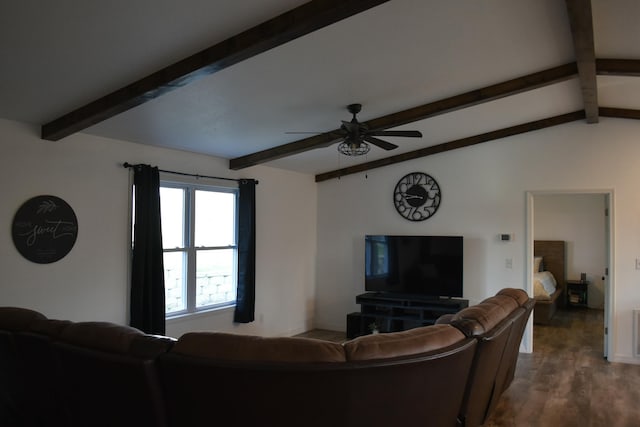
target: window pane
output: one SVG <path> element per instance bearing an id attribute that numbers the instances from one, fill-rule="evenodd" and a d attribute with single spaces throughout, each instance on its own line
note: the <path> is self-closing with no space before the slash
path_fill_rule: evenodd
<path id="1" fill-rule="evenodd" d="M 234 249 L 220 249 L 216 250 L 198 250 L 196 258 L 196 307 L 201 307 L 209 305 L 235 301 L 236 295 L 234 259 Z"/>
<path id="2" fill-rule="evenodd" d="M 163 247 L 166 249 L 180 248 L 184 247 L 184 204 L 185 190 L 177 188 L 160 187 L 160 193 L 161 215 Z"/>
<path id="3" fill-rule="evenodd" d="M 165 299 L 166 313 L 181 311 L 186 309 L 186 283 L 185 266 L 186 252 L 181 251 L 177 252 L 165 252 L 163 257 L 164 265 L 165 291 Z"/>
<path id="4" fill-rule="evenodd" d="M 195 209 L 195 247 L 211 247 L 235 245 L 235 193 L 226 193 L 196 190 Z"/>

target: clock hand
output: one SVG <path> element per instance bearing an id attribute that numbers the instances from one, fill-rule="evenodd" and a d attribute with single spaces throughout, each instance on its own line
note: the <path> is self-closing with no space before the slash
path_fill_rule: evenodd
<path id="1" fill-rule="evenodd" d="M 403 195 L 405 199 L 422 199 L 425 197 L 418 195 L 413 195 L 404 193 Z"/>

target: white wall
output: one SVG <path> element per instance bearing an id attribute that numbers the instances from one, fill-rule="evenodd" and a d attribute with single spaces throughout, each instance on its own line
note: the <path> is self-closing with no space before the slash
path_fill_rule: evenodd
<path id="1" fill-rule="evenodd" d="M 640 121 L 601 118 L 600 124 L 593 125 L 577 122 L 411 161 L 369 172 L 366 180 L 363 173 L 321 183 L 318 187 L 318 232 L 317 327 L 345 330 L 345 315 L 360 308 L 355 304 L 355 296 L 363 291 L 363 235 L 368 234 L 457 234 L 465 237 L 465 261 L 464 294 L 473 304 L 506 286 L 526 288 L 526 191 L 614 190 L 614 276 L 612 333 L 613 347 L 610 360 L 636 362 L 632 357 L 632 309 L 640 306 L 640 271 L 635 270 L 634 259 L 640 257 L 640 199 L 638 195 L 640 147 L 637 140 L 640 133 Z M 392 191 L 397 181 L 405 174 L 414 171 L 427 172 L 439 182 L 443 194 L 441 208 L 431 219 L 417 223 L 405 220 L 396 213 L 392 203 Z M 514 233 L 515 240 L 508 243 L 498 242 L 497 235 L 501 233 Z M 512 268 L 506 268 L 505 261 L 508 257 L 513 260 Z"/>
<path id="2" fill-rule="evenodd" d="M 586 273 L 589 282 L 588 293 L 588 303 L 590 308 L 604 309 L 604 284 L 602 279 L 606 266 L 605 217 L 605 196 L 601 194 L 550 194 L 548 195 L 535 195 L 534 200 L 534 235 L 536 240 L 564 240 L 566 244 L 566 276 L 568 280 L 579 280 L 582 272 Z"/>
<path id="3" fill-rule="evenodd" d="M 2 199 L 0 206 L 0 221 L 4 230 L 0 238 L 0 304 L 33 308 L 52 318 L 62 318 L 76 321 L 99 320 L 126 323 L 128 318 L 128 249 L 130 245 L 129 222 L 129 173 L 121 166 L 124 161 L 157 165 L 163 169 L 236 178 L 244 176 L 258 179 L 257 196 L 257 275 L 256 322 L 245 325 L 233 325 L 232 309 L 171 322 L 167 327 L 167 335 L 178 336 L 188 330 L 212 330 L 269 335 L 290 335 L 310 328 L 313 320 L 315 286 L 316 222 L 316 191 L 313 177 L 266 167 L 257 167 L 238 172 L 229 171 L 225 160 L 79 134 L 54 142 L 39 139 L 37 127 L 0 119 L 0 184 Z M 14 248 L 10 232 L 13 216 L 21 204 L 32 196 L 51 194 L 66 200 L 75 211 L 79 225 L 78 237 L 72 252 L 56 263 L 40 265 L 26 261 Z"/>
<path id="4" fill-rule="evenodd" d="M 363 290 L 363 235 L 370 233 L 463 235 L 465 239 L 465 296 L 473 304 L 506 286 L 526 287 L 526 191 L 613 190 L 613 220 L 612 311 L 610 360 L 636 363 L 632 356 L 632 309 L 640 307 L 640 270 L 635 270 L 635 259 L 640 257 L 640 198 L 637 194 L 640 125 L 639 121 L 604 118 L 596 126 L 577 122 L 370 171 L 366 180 L 363 173 L 314 185 L 313 177 L 260 166 L 236 173 L 228 170 L 225 160 L 77 134 L 58 142 L 40 141 L 37 127 L 0 120 L 0 182 L 2 198 L 0 217 L 5 231 L 0 235 L 0 305 L 15 305 L 35 308 L 50 317 L 77 320 L 104 320 L 125 323 L 127 316 L 128 174 L 120 165 L 124 161 L 156 164 L 167 169 L 234 177 L 245 175 L 258 179 L 258 262 L 257 321 L 250 325 L 234 326 L 229 311 L 169 325 L 168 333 L 175 336 L 192 329 L 224 330 L 265 335 L 290 335 L 311 326 L 344 330 L 347 313 L 358 310 L 354 297 Z M 56 263 L 45 265 L 33 264 L 19 256 L 11 241 L 10 228 L 14 212 L 26 199 L 39 194 L 53 194 L 66 200 L 74 209 L 79 221 L 78 241 L 69 255 Z M 392 203 L 392 190 L 402 175 L 415 171 L 427 172 L 437 179 L 443 191 L 442 205 L 435 216 L 421 223 L 407 222 L 396 213 Z M 515 239 L 509 243 L 498 242 L 497 234 L 513 232 Z M 505 268 L 505 258 L 513 258 L 512 269 Z"/>

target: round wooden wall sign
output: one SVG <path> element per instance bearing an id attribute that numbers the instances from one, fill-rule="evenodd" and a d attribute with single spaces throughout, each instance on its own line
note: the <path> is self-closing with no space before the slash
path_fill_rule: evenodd
<path id="1" fill-rule="evenodd" d="M 74 245 L 78 234 L 78 225 L 76 216 L 72 208 L 63 200 L 55 196 L 47 195 L 33 197 L 28 200 L 19 208 L 14 217 L 12 227 L 12 236 L 15 247 L 25 258 L 33 262 L 41 264 L 53 263 L 61 259 L 69 253 Z"/>

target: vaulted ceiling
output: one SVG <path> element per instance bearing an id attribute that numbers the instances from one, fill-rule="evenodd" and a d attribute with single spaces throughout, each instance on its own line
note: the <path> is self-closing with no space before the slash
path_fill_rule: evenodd
<path id="1" fill-rule="evenodd" d="M 319 181 L 574 121 L 595 127 L 602 117 L 640 119 L 640 29 L 640 2 L 633 0 L 329 0 L 308 2 L 292 0 L 114 0 L 99 2 L 21 0 L 0 2 L 0 47 L 3 58 L 0 70 L 0 117 L 36 124 L 43 139 L 61 145 L 69 135 L 80 132 L 139 143 L 190 151 L 229 159 L 230 168 L 237 170 L 260 164 L 312 174 Z M 423 139 L 384 137 L 400 147 L 390 152 L 374 146 L 366 156 L 346 157 L 336 151 L 336 136 L 329 134 L 351 117 L 345 107 L 352 103 L 364 104 L 358 118 L 372 129 L 420 130 Z M 296 132 L 317 132 L 299 136 Z"/>

